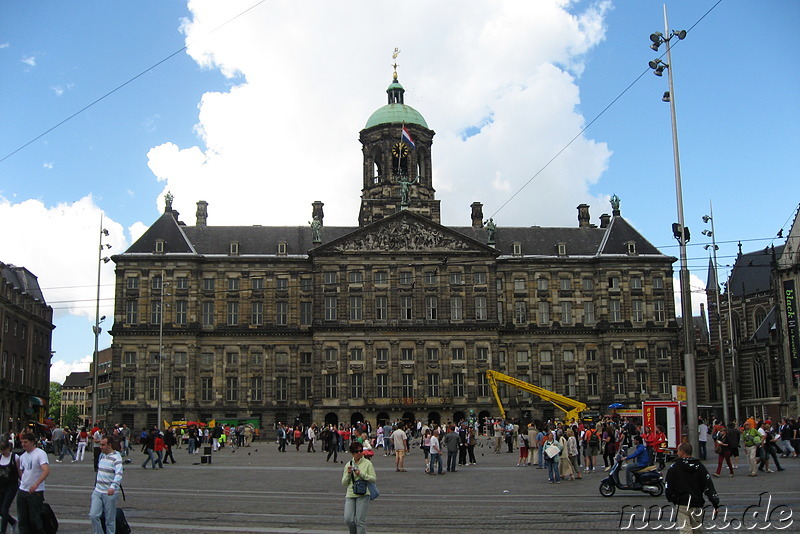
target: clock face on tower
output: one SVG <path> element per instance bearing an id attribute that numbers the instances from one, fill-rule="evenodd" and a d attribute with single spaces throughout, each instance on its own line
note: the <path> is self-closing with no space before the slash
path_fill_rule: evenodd
<path id="1" fill-rule="evenodd" d="M 400 141 L 393 146 L 392 150 L 392 154 L 396 157 L 400 158 L 401 157 L 407 157 L 409 152 L 408 146 Z"/>

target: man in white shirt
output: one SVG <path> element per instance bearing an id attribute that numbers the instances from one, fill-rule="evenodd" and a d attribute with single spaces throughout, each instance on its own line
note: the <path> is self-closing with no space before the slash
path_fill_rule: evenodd
<path id="1" fill-rule="evenodd" d="M 91 499 L 91 505 L 89 514 L 93 527 L 94 534 L 104 534 L 103 528 L 101 524 L 101 517 L 105 518 L 105 534 L 112 534 L 116 533 L 116 512 L 118 495 L 115 493 L 119 490 L 123 474 L 123 467 L 121 455 L 115 451 L 108 437 L 102 437 L 100 443 L 101 453 L 98 463 L 98 469 L 95 486 Z"/>
<path id="2" fill-rule="evenodd" d="M 25 453 L 20 456 L 17 461 L 18 472 L 20 473 L 19 488 L 17 495 L 18 533 L 43 532 L 42 511 L 42 505 L 44 501 L 45 480 L 49 474 L 49 463 L 47 455 L 43 450 L 36 447 L 35 436 L 30 433 L 22 433 L 21 438 L 21 443 Z"/>
<path id="3" fill-rule="evenodd" d="M 698 434 L 699 446 L 700 460 L 707 460 L 707 441 L 708 437 L 709 429 L 704 420 L 701 419 L 698 428 Z"/>
<path id="4" fill-rule="evenodd" d="M 430 459 L 429 474 L 433 475 L 437 474 L 434 471 L 436 465 L 438 462 L 438 474 L 444 474 L 442 468 L 441 446 L 439 439 L 440 432 L 438 428 L 435 428 L 430 439 L 430 451 L 429 449 Z"/>

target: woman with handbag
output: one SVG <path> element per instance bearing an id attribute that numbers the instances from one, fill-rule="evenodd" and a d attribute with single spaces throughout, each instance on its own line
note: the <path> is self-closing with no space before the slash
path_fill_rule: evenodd
<path id="1" fill-rule="evenodd" d="M 734 472 L 731 460 L 732 451 L 731 446 L 731 440 L 726 428 L 722 427 L 717 434 L 713 436 L 715 447 L 715 451 L 718 455 L 718 466 L 716 472 L 712 474 L 719 478 L 722 467 L 723 461 L 726 461 L 730 472 L 729 476 L 734 477 Z"/>
<path id="2" fill-rule="evenodd" d="M 366 526 L 367 512 L 370 499 L 368 484 L 376 483 L 376 476 L 373 464 L 363 456 L 362 443 L 355 441 L 350 444 L 349 451 L 354 457 L 345 467 L 342 479 L 342 485 L 347 487 L 344 511 L 344 522 L 348 526 L 350 534 L 367 534 Z"/>

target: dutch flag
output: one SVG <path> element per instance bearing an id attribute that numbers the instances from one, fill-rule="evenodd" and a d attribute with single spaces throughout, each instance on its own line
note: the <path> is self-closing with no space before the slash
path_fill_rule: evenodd
<path id="1" fill-rule="evenodd" d="M 401 141 L 405 143 L 411 148 L 415 148 L 415 144 L 410 135 L 410 134 L 404 125 L 402 126 Z"/>

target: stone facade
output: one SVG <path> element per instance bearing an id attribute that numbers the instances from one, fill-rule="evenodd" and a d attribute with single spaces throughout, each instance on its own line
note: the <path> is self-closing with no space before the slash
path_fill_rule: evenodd
<path id="1" fill-rule="evenodd" d="M 311 204 L 320 228 L 263 226 L 214 227 L 207 202 L 199 201 L 197 224 L 185 225 L 168 197 L 164 213 L 129 250 L 113 258 L 117 265 L 109 419 L 137 428 L 156 423 L 157 398 L 161 395 L 164 420 L 258 418 L 266 426 L 286 420 L 342 422 L 404 418 L 443 421 L 498 413 L 484 371 L 494 369 L 581 400 L 600 412 L 614 401 L 636 406 L 644 399 L 669 399 L 671 385 L 682 383 L 672 284 L 674 258 L 660 253 L 621 216 L 616 196 L 611 215 L 602 215 L 599 226 L 589 223 L 588 205 L 579 206 L 579 224 L 572 228 L 483 226 L 480 202 L 472 204 L 465 226 L 442 226 L 430 168 L 433 133 L 419 120 L 406 126 L 416 145 L 402 161 L 396 154 L 402 123 L 375 123 L 360 132 L 364 172 L 359 227 L 325 227 L 321 201 Z M 503 386 L 500 392 L 510 417 L 549 418 L 560 416 L 550 404 Z M 388 117 L 399 82 L 391 84 Z"/>

